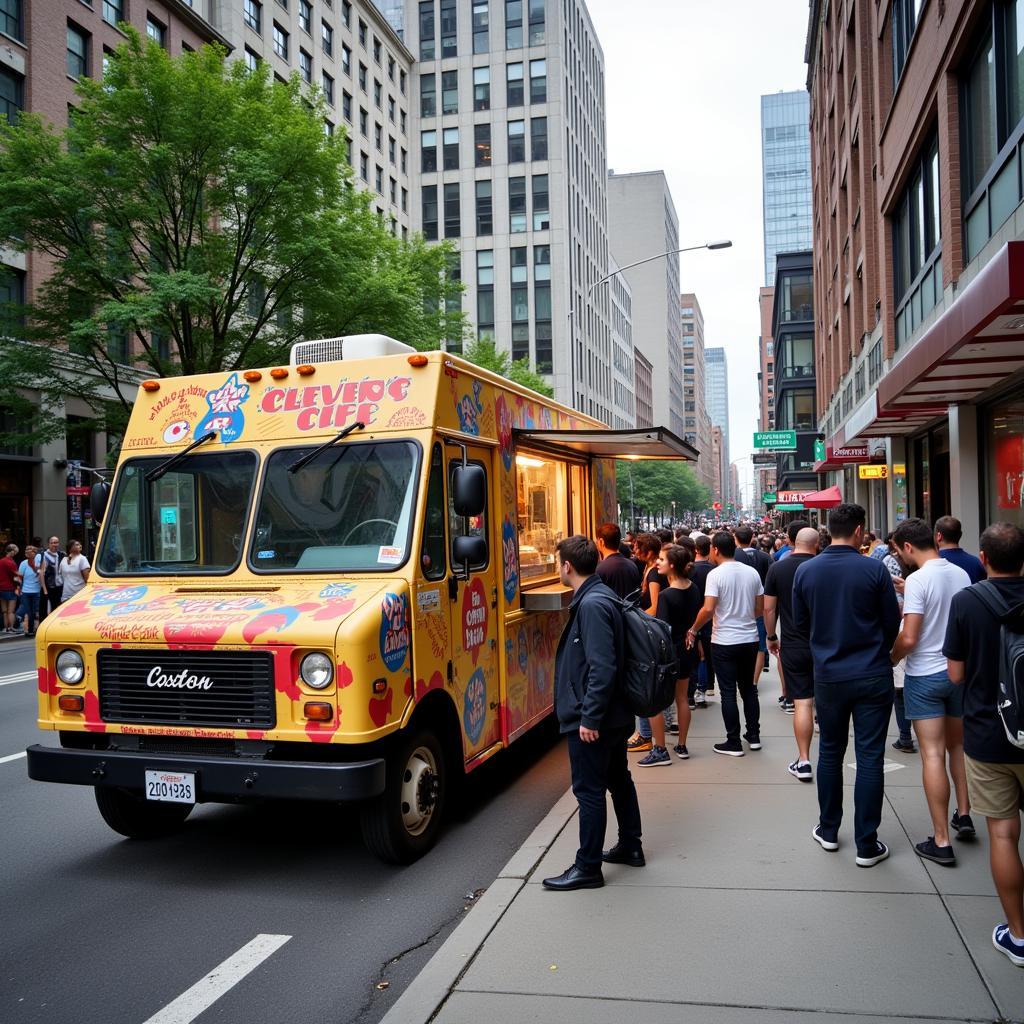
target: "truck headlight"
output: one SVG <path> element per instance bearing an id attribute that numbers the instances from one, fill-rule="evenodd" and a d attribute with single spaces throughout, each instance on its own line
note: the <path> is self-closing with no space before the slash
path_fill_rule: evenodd
<path id="1" fill-rule="evenodd" d="M 332 661 L 324 653 L 314 652 L 304 656 L 300 665 L 300 677 L 305 684 L 315 689 L 325 689 L 333 682 L 334 669 Z"/>
<path id="2" fill-rule="evenodd" d="M 84 677 L 84 663 L 80 654 L 76 650 L 67 649 L 60 652 L 56 660 L 56 673 L 62 682 L 71 685 L 75 685 L 81 683 Z"/>

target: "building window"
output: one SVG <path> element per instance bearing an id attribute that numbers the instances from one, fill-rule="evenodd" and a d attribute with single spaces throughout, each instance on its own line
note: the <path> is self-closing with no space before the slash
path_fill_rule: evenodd
<path id="1" fill-rule="evenodd" d="M 472 7 L 473 54 L 483 54 L 489 52 L 489 19 L 488 0 L 473 0 Z"/>
<path id="2" fill-rule="evenodd" d="M 913 37 L 916 30 L 924 0 L 894 0 L 892 7 L 892 31 L 894 70 L 894 82 L 898 82 L 902 74 Z"/>
<path id="3" fill-rule="evenodd" d="M 509 177 L 509 197 L 510 233 L 526 232 L 527 228 L 527 208 L 526 177 Z"/>
<path id="4" fill-rule="evenodd" d="M 383 98 L 382 83 L 375 79 L 373 88 L 375 105 L 379 110 L 383 110 Z"/>
<path id="5" fill-rule="evenodd" d="M 391 123 L 395 123 L 396 119 L 396 105 L 395 100 L 392 96 L 388 96 L 388 115 Z"/>
<path id="6" fill-rule="evenodd" d="M 0 65 L 0 114 L 11 124 L 15 123 L 23 106 L 23 80 L 21 76 L 7 69 L 4 65 Z"/>
<path id="7" fill-rule="evenodd" d="M 361 61 L 358 66 L 358 83 L 360 88 L 364 93 L 368 93 L 368 69 Z"/>
<path id="8" fill-rule="evenodd" d="M 380 42 L 375 35 L 372 43 L 373 59 L 378 65 L 382 65 L 382 47 Z"/>
<path id="9" fill-rule="evenodd" d="M 350 123 L 352 122 L 352 96 L 347 91 L 343 91 L 342 98 L 342 112 L 345 119 Z"/>
<path id="10" fill-rule="evenodd" d="M 254 72 L 258 69 L 260 60 L 259 56 L 253 51 L 245 46 L 244 54 L 245 65 L 250 72 Z M 106 55 L 104 57 L 104 71 L 105 73 L 108 59 Z"/>
<path id="11" fill-rule="evenodd" d="M 541 103 L 546 102 L 547 98 L 546 59 L 530 61 L 530 103 Z"/>
<path id="12" fill-rule="evenodd" d="M 420 2 L 419 7 L 419 22 L 420 60 L 434 60 L 436 52 L 435 0 L 429 0 L 429 2 Z"/>
<path id="13" fill-rule="evenodd" d="M 312 57 L 300 48 L 299 55 L 299 64 L 300 74 L 303 80 L 308 84 L 312 84 Z"/>
<path id="14" fill-rule="evenodd" d="M 405 96 L 407 87 L 407 75 L 405 70 L 399 70 L 399 86 L 401 95 Z"/>
<path id="15" fill-rule="evenodd" d="M 535 161 L 546 160 L 548 155 L 547 117 L 536 117 L 531 119 L 531 159 Z"/>
<path id="16" fill-rule="evenodd" d="M 15 39 L 21 40 L 21 12 L 22 0 L 0 0 L 0 31 Z M 106 4 L 103 11 L 106 18 Z"/>
<path id="17" fill-rule="evenodd" d="M 389 54 L 387 59 L 388 67 L 388 77 L 391 82 L 395 82 L 395 77 L 396 63 L 394 57 Z"/>
<path id="18" fill-rule="evenodd" d="M 474 111 L 490 110 L 490 67 L 478 67 L 473 70 L 474 92 Z"/>
<path id="19" fill-rule="evenodd" d="M 346 27 L 351 28 L 351 23 L 352 5 L 350 0 L 342 0 L 341 10 L 342 12 L 342 21 Z M 331 6 L 330 0 L 327 0 L 327 7 Z"/>
<path id="20" fill-rule="evenodd" d="M 321 21 L 321 35 L 322 51 L 329 56 L 333 56 L 333 28 L 325 21 Z M 350 71 L 347 60 L 344 65 L 346 72 Z"/>
<path id="21" fill-rule="evenodd" d="M 811 273 L 798 274 L 788 274 L 783 277 L 783 287 L 782 322 L 801 321 L 809 321 L 813 319 L 813 285 Z"/>
<path id="22" fill-rule="evenodd" d="M 376 164 L 375 171 L 375 189 L 377 193 L 383 196 L 384 192 L 383 183 L 383 168 Z"/>
<path id="23" fill-rule="evenodd" d="M 89 35 L 81 29 L 69 22 L 67 26 L 66 61 L 67 74 L 75 79 L 88 76 L 88 63 Z"/>
<path id="24" fill-rule="evenodd" d="M 534 277 L 536 281 L 550 281 L 551 275 L 550 246 L 546 245 L 534 246 Z"/>
<path id="25" fill-rule="evenodd" d="M 367 154 L 360 154 L 360 179 L 369 184 L 369 177 L 368 168 L 369 170 L 368 158 Z"/>
<path id="26" fill-rule="evenodd" d="M 375 147 L 378 152 L 383 152 L 383 131 L 382 127 L 379 123 L 375 123 L 374 130 Z"/>
<path id="27" fill-rule="evenodd" d="M 167 42 L 166 37 L 167 30 L 165 26 L 150 15 L 147 15 L 146 30 L 147 36 L 155 42 L 161 47 L 166 49 Z"/>
<path id="28" fill-rule="evenodd" d="M 524 162 L 526 158 L 525 131 L 525 121 L 508 121 L 508 163 Z"/>
<path id="29" fill-rule="evenodd" d="M 422 186 L 421 192 L 423 227 L 423 237 L 427 240 L 438 240 L 438 193 L 436 185 Z"/>
<path id="30" fill-rule="evenodd" d="M 937 252 L 941 243 L 939 180 L 939 163 L 937 139 L 933 136 L 914 165 L 909 181 L 897 205 L 893 220 L 895 263 L 895 290 L 898 305 L 919 274 Z"/>
<path id="31" fill-rule="evenodd" d="M 348 45 L 343 43 L 341 48 L 342 50 L 342 69 L 346 75 L 351 76 L 351 49 Z"/>
<path id="32" fill-rule="evenodd" d="M 508 64 L 506 68 L 507 88 L 507 107 L 524 106 L 524 66 L 522 62 Z"/>
<path id="33" fill-rule="evenodd" d="M 364 108 L 360 108 L 359 119 L 360 132 L 362 136 L 367 137 L 369 133 L 369 128 L 368 113 Z"/>
<path id="34" fill-rule="evenodd" d="M 551 286 L 549 281 L 534 280 L 534 324 L 536 344 L 536 371 L 547 375 L 553 372 Z"/>
<path id="35" fill-rule="evenodd" d="M 442 58 L 457 56 L 457 25 L 456 0 L 440 0 L 440 19 L 441 53 Z"/>
<path id="36" fill-rule="evenodd" d="M 388 151 L 389 161 L 393 166 L 397 161 L 397 150 L 396 141 L 393 137 L 389 136 L 388 141 Z"/>
<path id="37" fill-rule="evenodd" d="M 793 429 L 801 431 L 813 430 L 816 426 L 814 390 L 808 389 L 785 390 L 778 405 L 777 414 L 778 429 Z M 846 387 L 850 394 L 849 404 L 852 412 L 852 382 Z"/>
<path id="38" fill-rule="evenodd" d="M 299 27 L 308 34 L 311 34 L 311 29 L 312 7 L 308 0 L 299 0 L 298 11 Z"/>
<path id="39" fill-rule="evenodd" d="M 24 325 L 24 319 L 20 309 L 25 304 L 26 292 L 25 286 L 26 272 L 0 264 L 0 337 L 17 338 L 21 336 Z"/>
<path id="40" fill-rule="evenodd" d="M 246 25 L 258 33 L 261 33 L 262 25 L 262 4 L 257 0 L 244 0 L 243 9 L 243 18 Z"/>
<path id="41" fill-rule="evenodd" d="M 407 212 L 408 208 L 408 191 L 404 186 L 401 190 L 401 208 L 403 212 Z"/>
<path id="42" fill-rule="evenodd" d="M 488 180 L 477 180 L 475 184 L 476 222 L 476 236 L 489 236 L 493 234 L 493 209 L 492 182 Z"/>
<path id="43" fill-rule="evenodd" d="M 326 72 L 322 72 L 322 86 L 324 95 L 326 100 L 330 105 L 334 106 L 334 79 Z"/>
<path id="44" fill-rule="evenodd" d="M 868 384 L 873 386 L 880 380 L 882 373 L 883 359 L 882 342 L 880 339 L 871 349 L 868 356 Z"/>
<path id="45" fill-rule="evenodd" d="M 491 165 L 491 123 L 474 124 L 474 135 L 475 167 L 487 167 Z"/>
<path id="46" fill-rule="evenodd" d="M 517 49 L 523 47 L 523 0 L 505 0 L 506 49 Z"/>
<path id="47" fill-rule="evenodd" d="M 437 111 L 436 106 L 436 77 L 434 73 L 426 74 L 420 76 L 420 95 L 421 117 L 431 117 L 436 116 Z"/>
<path id="48" fill-rule="evenodd" d="M 548 186 L 548 175 L 544 174 L 538 175 L 534 174 L 532 183 L 533 201 L 533 230 L 548 230 L 550 226 L 549 197 Z"/>
<path id="49" fill-rule="evenodd" d="M 459 129 L 455 127 L 443 129 L 443 170 L 456 170 L 459 166 Z"/>
<path id="50" fill-rule="evenodd" d="M 494 340 L 494 264 L 493 251 L 487 250 L 477 250 L 477 321 L 478 339 L 483 340 Z"/>
<path id="51" fill-rule="evenodd" d="M 273 45 L 274 53 L 282 59 L 287 61 L 289 54 L 289 34 L 280 26 L 274 21 L 273 28 Z"/>
<path id="52" fill-rule="evenodd" d="M 545 41 L 545 9 L 544 0 L 528 0 L 529 42 L 530 46 L 542 45 Z"/>
<path id="53" fill-rule="evenodd" d="M 118 326 L 110 325 L 107 330 L 107 355 L 115 363 L 127 365 L 129 361 L 129 341 L 127 333 L 124 328 Z"/>
<path id="54" fill-rule="evenodd" d="M 402 174 L 407 173 L 407 150 L 404 148 L 400 148 L 400 167 Z"/>
<path id="55" fill-rule="evenodd" d="M 442 114 L 454 114 L 458 112 L 458 72 L 454 70 L 442 72 Z"/>
<path id="56" fill-rule="evenodd" d="M 446 238 L 455 238 L 461 235 L 460 192 L 460 186 L 458 182 L 448 183 L 443 186 L 444 202 L 444 233 Z"/>

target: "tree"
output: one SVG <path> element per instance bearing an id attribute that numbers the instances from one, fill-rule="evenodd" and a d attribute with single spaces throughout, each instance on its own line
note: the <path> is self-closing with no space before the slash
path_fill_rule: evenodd
<path id="1" fill-rule="evenodd" d="M 616 467 L 617 494 L 620 507 L 630 509 L 631 497 L 638 514 L 664 517 L 689 511 L 702 511 L 710 506 L 712 498 L 709 489 L 698 482 L 691 467 L 679 461 L 629 461 L 619 460 Z"/>
<path id="2" fill-rule="evenodd" d="M 105 405 L 116 394 L 125 416 L 130 405 L 122 387 L 140 375 L 217 372 L 284 361 L 294 340 L 372 331 L 391 334 L 420 348 L 438 347 L 442 338 L 462 335 L 465 320 L 456 300 L 462 286 L 445 272 L 450 245 L 428 246 L 418 236 L 407 242 L 392 236 L 368 193 L 354 187 L 343 132 L 325 135 L 325 105 L 294 76 L 287 85 L 273 81 L 268 65 L 251 71 L 214 45 L 176 58 L 124 25 L 128 37 L 108 62 L 102 81 L 81 80 L 67 129 L 59 130 L 28 113 L 10 127 L 0 119 L 0 246 L 39 253 L 52 263 L 52 273 L 18 315 L 20 341 L 0 340 L 0 373 L 8 395 L 25 388 L 43 392 L 41 405 L 14 397 L 15 412 L 24 412 L 19 442 L 37 443 L 64 430 L 58 404 L 68 394 L 84 398 L 99 417 L 111 414 Z"/>
<path id="3" fill-rule="evenodd" d="M 549 398 L 554 396 L 553 389 L 542 376 L 532 370 L 527 359 L 512 360 L 509 353 L 498 351 L 494 342 L 490 340 L 470 341 L 464 348 L 463 355 L 467 360 L 525 387 L 529 388 Z"/>

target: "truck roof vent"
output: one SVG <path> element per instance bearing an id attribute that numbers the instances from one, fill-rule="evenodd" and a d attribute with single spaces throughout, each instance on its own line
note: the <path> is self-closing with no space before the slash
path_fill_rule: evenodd
<path id="1" fill-rule="evenodd" d="M 406 344 L 381 334 L 363 334 L 298 342 L 292 346 L 289 365 L 293 366 L 343 360 L 361 359 L 389 355 L 413 353 L 417 350 Z"/>

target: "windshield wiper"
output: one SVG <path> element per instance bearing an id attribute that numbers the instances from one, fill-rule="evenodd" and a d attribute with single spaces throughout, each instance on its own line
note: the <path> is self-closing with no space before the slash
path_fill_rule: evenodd
<path id="1" fill-rule="evenodd" d="M 146 474 L 146 482 L 151 483 L 160 478 L 173 466 L 178 463 L 196 448 L 217 436 L 217 431 L 209 431 L 198 438 L 191 444 Z"/>
<path id="2" fill-rule="evenodd" d="M 288 473 L 293 474 L 313 460 L 318 455 L 349 435 L 357 429 L 365 429 L 367 424 L 361 421 L 357 421 L 345 428 L 332 438 L 303 456 L 287 467 Z"/>

